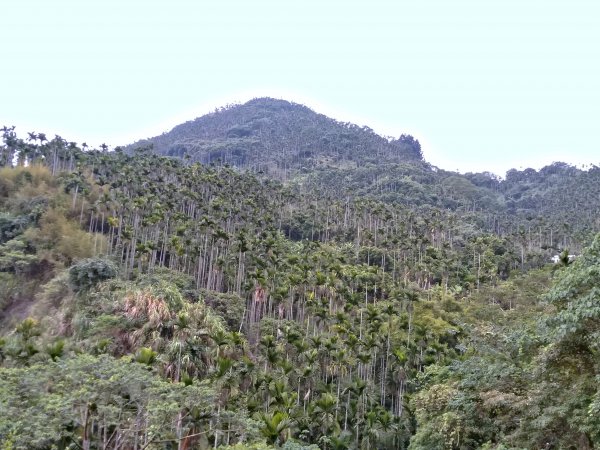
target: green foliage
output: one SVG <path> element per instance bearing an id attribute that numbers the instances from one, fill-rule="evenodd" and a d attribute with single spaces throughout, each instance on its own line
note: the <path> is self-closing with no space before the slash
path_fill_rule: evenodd
<path id="1" fill-rule="evenodd" d="M 199 419 L 196 423 L 187 421 L 180 424 L 181 429 L 174 428 L 179 414 L 183 411 L 189 414 L 192 407 L 200 414 L 208 411 L 213 398 L 211 390 L 204 386 L 186 387 L 165 382 L 145 369 L 142 365 L 124 360 L 118 360 L 105 356 L 96 358 L 84 354 L 75 358 L 21 369 L 0 369 L 0 376 L 3 381 L 0 390 L 0 440 L 10 437 L 14 449 L 30 449 L 60 447 L 73 443 L 84 447 L 98 444 L 103 433 L 92 433 L 92 423 L 100 429 L 115 433 L 118 440 L 132 446 L 134 441 L 144 442 L 148 445 L 155 441 L 176 443 L 175 436 L 187 434 L 192 427 L 202 424 L 208 426 L 205 419 Z M 143 417 L 143 430 L 152 429 L 152 435 L 144 437 L 145 433 L 131 429 L 130 423 Z"/>
<path id="2" fill-rule="evenodd" d="M 68 219 L 63 212 L 57 209 L 48 209 L 41 217 L 39 221 L 39 228 L 28 228 L 24 234 L 24 237 L 30 245 L 36 249 L 38 255 L 53 264 L 68 266 L 73 262 L 78 259 L 88 258 L 94 255 L 94 239 L 103 239 L 100 237 L 95 237 L 91 234 L 80 229 L 78 224 Z"/>
<path id="3" fill-rule="evenodd" d="M 261 414 L 260 418 L 263 424 L 261 432 L 269 444 L 284 443 L 286 440 L 286 432 L 289 428 L 290 422 L 288 415 L 282 412 L 275 412 L 270 414 Z"/>
<path id="4" fill-rule="evenodd" d="M 31 223 L 31 217 L 27 216 L 21 216 L 13 217 L 9 215 L 4 213 L 0 213 L 0 244 L 15 238 L 21 234 Z"/>
<path id="5" fill-rule="evenodd" d="M 27 253 L 27 246 L 22 240 L 13 239 L 0 246 L 0 271 L 5 271 L 12 272 L 18 275 L 27 272 L 32 264 L 37 260 L 37 256 Z"/>
<path id="6" fill-rule="evenodd" d="M 71 285 L 76 289 L 88 289 L 99 282 L 113 278 L 117 275 L 118 271 L 117 266 L 112 261 L 101 258 L 88 258 L 78 262 L 69 269 L 69 277 Z"/>
<path id="7" fill-rule="evenodd" d="M 219 450 L 273 450 L 276 448 L 274 447 L 263 443 L 245 444 L 237 443 L 239 444 L 223 446 L 218 446 Z"/>
<path id="8" fill-rule="evenodd" d="M 15 168 L 5 167 L 0 167 L 0 204 L 4 203 L 5 199 L 24 194 L 32 197 L 39 193 L 47 194 L 48 189 L 56 184 L 56 180 L 53 179 L 51 173 L 46 167 L 37 165 L 26 167 L 20 166 Z"/>
<path id="9" fill-rule="evenodd" d="M 230 329 L 238 329 L 243 322 L 246 305 L 246 301 L 238 295 L 234 294 L 227 294 L 215 292 L 211 292 L 206 290 L 200 290 L 200 298 L 218 314 L 225 320 Z"/>
<path id="10" fill-rule="evenodd" d="M 65 340 L 61 339 L 57 339 L 54 343 L 50 344 L 48 344 L 46 348 L 46 351 L 53 361 L 63 356 L 65 348 Z"/>
<path id="11" fill-rule="evenodd" d="M 150 366 L 154 363 L 158 354 L 150 348 L 146 347 L 142 347 L 136 352 L 135 359 L 136 362 Z"/>
<path id="12" fill-rule="evenodd" d="M 553 288 L 546 296 L 546 300 L 557 307 L 559 313 L 549 321 L 554 330 L 555 338 L 559 341 L 568 341 L 571 336 L 578 338 L 583 337 L 593 343 L 600 329 L 600 234 L 569 269 L 564 269 L 557 274 L 557 280 Z"/>
<path id="13" fill-rule="evenodd" d="M 451 436 L 461 436 L 463 446 L 483 445 L 493 449 L 491 442 L 498 443 L 499 448 L 572 448 L 594 448 L 600 441 L 600 432 L 596 415 L 598 393 L 597 382 L 600 371 L 597 361 L 597 338 L 600 328 L 595 305 L 599 300 L 596 290 L 600 268 L 600 238 L 596 237 L 592 244 L 574 263 L 555 272 L 554 286 L 544 297 L 547 303 L 539 302 L 544 284 L 539 282 L 548 276 L 548 272 L 534 272 L 481 294 L 481 298 L 494 299 L 493 303 L 473 305 L 468 312 L 475 318 L 469 326 L 471 344 L 465 358 L 453 364 L 453 372 L 440 377 L 432 373 L 430 382 L 412 400 L 419 426 L 411 442 L 411 448 L 460 448 Z M 506 301 L 496 302 L 506 294 L 512 295 L 510 309 L 499 315 L 498 308 L 507 308 Z"/>
<path id="14" fill-rule="evenodd" d="M 27 365 L 36 361 L 45 359 L 40 352 L 41 351 L 40 338 L 42 330 L 38 321 L 29 317 L 17 324 L 12 334 L 2 340 L 2 358 L 5 365 L 18 366 Z"/>
<path id="15" fill-rule="evenodd" d="M 192 277 L 176 270 L 171 270 L 165 267 L 160 267 L 149 273 L 140 274 L 136 280 L 136 285 L 152 288 L 156 288 L 157 285 L 170 286 L 177 291 L 190 300 L 196 300 L 197 296 L 196 288 L 196 283 Z M 177 303 L 181 303 L 183 300 L 173 300 Z"/>
<path id="16" fill-rule="evenodd" d="M 4 309 L 10 303 L 20 290 L 20 286 L 18 281 L 14 274 L 4 272 L 0 272 L 0 311 Z"/>
<path id="17" fill-rule="evenodd" d="M 562 165 L 510 173 L 504 181 L 486 173 L 461 175 L 433 168 L 422 160 L 419 142 L 406 134 L 395 140 L 379 137 L 368 128 L 339 123 L 299 105 L 259 98 L 183 125 L 154 140 L 158 153 L 187 157 L 183 160 L 156 155 L 148 148 L 130 152 L 84 151 L 58 137 L 49 141 L 32 132 L 27 143 L 7 128 L 0 156 L 14 155 L 23 167 L 1 169 L 0 192 L 0 292 L 3 297 L 0 325 L 12 331 L 0 340 L 0 371 L 8 387 L 0 387 L 0 417 L 0 438 L 15 448 L 115 448 L 207 448 L 228 445 L 238 448 L 378 448 L 559 448 L 575 443 L 585 449 L 597 444 L 598 378 L 597 244 L 566 268 L 543 269 L 551 256 L 569 246 L 575 254 L 597 228 L 597 169 L 586 172 Z M 558 283 L 542 302 L 553 273 Z"/>

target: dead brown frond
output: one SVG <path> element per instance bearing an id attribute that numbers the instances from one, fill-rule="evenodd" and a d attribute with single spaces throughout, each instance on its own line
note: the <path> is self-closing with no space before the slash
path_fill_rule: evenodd
<path id="1" fill-rule="evenodd" d="M 124 311 L 126 316 L 131 319 L 136 319 L 145 320 L 148 326 L 155 328 L 167 323 L 172 319 L 172 314 L 166 302 L 158 297 L 154 296 L 152 292 L 145 290 L 138 290 L 127 294 L 125 301 Z"/>

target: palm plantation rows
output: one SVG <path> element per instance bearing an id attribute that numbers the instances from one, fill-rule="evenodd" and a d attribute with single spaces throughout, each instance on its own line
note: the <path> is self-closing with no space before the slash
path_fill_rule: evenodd
<path id="1" fill-rule="evenodd" d="M 20 137 L 12 127 L 4 127 L 0 166 L 0 449 L 461 449 L 596 448 L 600 443 L 599 341 L 600 333 L 600 237 L 600 170 L 594 166 L 583 171 L 559 162 L 540 170 L 510 171 L 504 181 L 488 173 L 461 175 L 432 167 L 422 159 L 418 142 L 408 135 L 389 141 L 367 129 L 333 121 L 296 104 L 260 98 L 247 104 L 227 107 L 156 138 L 110 152 L 35 133 Z M 549 263 L 554 254 L 561 254 L 561 263 Z"/>

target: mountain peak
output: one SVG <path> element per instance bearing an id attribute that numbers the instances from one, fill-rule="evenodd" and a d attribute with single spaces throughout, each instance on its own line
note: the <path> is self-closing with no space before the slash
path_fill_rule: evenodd
<path id="1" fill-rule="evenodd" d="M 309 108 L 303 105 L 283 99 L 276 98 L 270 97 L 258 97 L 250 100 L 243 104 L 242 106 L 248 106 L 268 108 L 279 109 L 291 109 L 295 107 L 299 107 L 309 109 Z"/>
<path id="2" fill-rule="evenodd" d="M 209 114 L 176 126 L 166 134 L 135 143 L 141 145 L 152 144 L 157 153 L 181 158 L 185 156 L 202 163 L 224 163 L 243 168 L 266 170 L 276 176 L 284 172 L 313 167 L 356 167 L 366 164 L 416 162 L 422 159 L 419 142 L 411 136 L 405 134 L 397 140 L 391 141 L 373 132 L 370 128 L 341 122 L 314 111 L 304 105 L 281 99 L 259 97 L 242 104 L 228 105 Z"/>

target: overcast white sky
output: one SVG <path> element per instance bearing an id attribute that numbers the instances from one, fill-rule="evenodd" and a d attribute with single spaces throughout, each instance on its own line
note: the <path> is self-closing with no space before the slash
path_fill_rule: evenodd
<path id="1" fill-rule="evenodd" d="M 409 131 L 421 141 L 427 161 L 448 170 L 504 172 L 511 167 L 539 167 L 558 160 L 575 164 L 600 163 L 600 3 L 596 0 L 343 0 L 51 0 L 3 0 L 0 9 L 0 125 L 16 125 L 18 132 L 37 131 L 99 146 L 103 141 L 112 146 L 159 134 L 183 121 L 192 119 L 225 104 L 267 95 L 296 101 L 337 119 L 369 126 L 380 134 L 396 136 Z"/>

